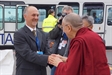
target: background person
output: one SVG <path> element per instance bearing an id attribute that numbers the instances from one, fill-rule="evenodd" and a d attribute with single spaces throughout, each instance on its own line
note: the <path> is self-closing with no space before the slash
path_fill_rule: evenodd
<path id="1" fill-rule="evenodd" d="M 84 28 L 85 27 L 87 27 L 91 29 L 93 28 L 94 20 L 95 19 L 91 16 L 85 15 L 83 17 L 82 15 L 82 20 Z"/>
<path id="2" fill-rule="evenodd" d="M 68 56 L 69 42 L 70 42 L 67 37 L 65 33 L 62 31 L 62 27 L 61 23 L 62 21 L 60 21 L 55 28 L 49 32 L 49 36 L 47 37 L 49 37 L 49 41 L 50 49 L 51 53 L 60 54 L 58 56 L 64 60 L 62 61 L 65 61 L 67 56 Z M 73 13 L 73 8 L 70 6 L 65 6 L 62 8 L 62 12 L 61 19 L 59 20 L 62 20 L 63 17 L 70 13 Z M 56 68 L 54 66 L 51 70 L 51 75 L 54 75 L 55 71 Z M 63 56 L 65 57 L 60 57 Z M 59 56 L 60 55 L 62 56 Z"/>
<path id="3" fill-rule="evenodd" d="M 100 23 L 100 20 L 97 16 L 96 12 L 93 12 L 94 23 L 98 23 L 96 24 Z"/>
<path id="4" fill-rule="evenodd" d="M 61 22 L 57 21 L 59 22 L 54 29 L 49 32 L 49 38 L 52 39 L 56 39 L 62 36 L 63 30 L 62 32 L 61 26 Z M 70 6 L 64 6 L 62 9 L 62 14 L 66 14 L 73 13 L 73 8 Z M 63 18 L 62 15 L 61 17 Z"/>
<path id="5" fill-rule="evenodd" d="M 57 23 L 57 19 L 53 16 L 55 16 L 55 11 L 52 9 L 51 8 L 48 12 L 48 17 L 43 20 L 42 29 L 43 31 L 48 33 L 50 31 L 54 28 Z"/>

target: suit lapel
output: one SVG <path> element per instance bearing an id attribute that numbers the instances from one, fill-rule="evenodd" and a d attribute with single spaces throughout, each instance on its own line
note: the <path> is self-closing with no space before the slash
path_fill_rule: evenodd
<path id="1" fill-rule="evenodd" d="M 23 28 L 29 37 L 36 42 L 36 38 L 35 37 L 31 31 L 27 26 L 23 26 L 25 27 Z M 40 47 L 42 43 L 42 35 L 38 29 L 36 30 L 37 36 L 37 38 L 39 39 Z"/>
<path id="2" fill-rule="evenodd" d="M 25 27 L 23 28 L 28 36 L 33 40 L 36 41 L 35 37 L 31 31 L 27 26 L 23 26 Z"/>

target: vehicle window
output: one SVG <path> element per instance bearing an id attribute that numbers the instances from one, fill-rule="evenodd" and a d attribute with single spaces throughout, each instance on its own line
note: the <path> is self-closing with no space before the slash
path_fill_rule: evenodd
<path id="1" fill-rule="evenodd" d="M 102 3 L 84 3 L 83 8 L 84 6 L 83 11 L 83 15 L 86 15 L 93 16 L 94 20 L 94 23 L 97 24 L 101 24 L 103 22 L 103 18 L 104 8 L 104 4 Z"/>
<path id="2" fill-rule="evenodd" d="M 107 21 L 107 25 L 111 25 L 112 27 L 112 8 L 111 6 L 108 10 L 108 14 Z"/>
<path id="3" fill-rule="evenodd" d="M 46 9 L 39 9 L 39 21 L 43 22 L 42 21 L 46 18 Z"/>
<path id="4" fill-rule="evenodd" d="M 4 17 L 5 22 L 16 22 L 16 6 L 5 6 L 5 10 L 4 13 L 5 11 L 4 15 L 5 19 Z M 24 20 L 22 16 L 23 16 L 22 13 L 23 15 L 23 11 L 22 7 L 19 7 L 18 10 L 18 14 L 17 12 L 18 17 L 17 21 L 18 19 L 18 22 L 23 22 Z"/>
<path id="5" fill-rule="evenodd" d="M 3 27 L 3 8 L 4 7 L 0 6 L 0 31 Z"/>
<path id="6" fill-rule="evenodd" d="M 25 25 L 25 21 L 23 17 L 23 12 L 26 6 L 19 6 L 15 9 L 17 9 L 17 12 L 15 12 L 16 14 L 15 18 L 18 18 L 17 19 L 17 21 L 16 20 L 16 19 L 12 22 L 17 22 L 17 28 L 18 29 L 19 29 Z"/>

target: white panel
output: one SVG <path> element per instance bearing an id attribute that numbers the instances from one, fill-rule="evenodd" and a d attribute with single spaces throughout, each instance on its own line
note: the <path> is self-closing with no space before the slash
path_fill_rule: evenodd
<path id="1" fill-rule="evenodd" d="M 4 23 L 4 27 L 5 29 L 3 30 L 8 31 L 15 31 L 16 25 L 15 23 Z"/>
<path id="2" fill-rule="evenodd" d="M 108 12 L 108 9 L 111 8 L 112 8 L 112 6 L 107 6 L 107 8 L 106 13 L 107 11 L 106 17 L 106 21 L 105 19 L 106 23 L 105 22 L 106 26 L 105 29 L 106 31 L 105 36 L 106 46 L 112 46 L 112 25 L 107 25 Z"/>
<path id="3" fill-rule="evenodd" d="M 9 49 L 5 49 L 7 50 L 0 50 L 0 75 L 12 75 L 13 71 L 14 61 L 13 50 Z"/>

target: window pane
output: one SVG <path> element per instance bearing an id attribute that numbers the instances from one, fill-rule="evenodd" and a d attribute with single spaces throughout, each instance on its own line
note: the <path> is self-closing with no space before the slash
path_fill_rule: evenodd
<path id="1" fill-rule="evenodd" d="M 72 6 L 73 8 L 74 13 L 80 14 L 79 13 L 79 6 Z"/>
<path id="2" fill-rule="evenodd" d="M 47 14 L 46 13 L 46 9 L 39 9 L 39 19 L 37 27 L 40 28 L 42 28 L 42 23 L 44 19 L 45 19 Z"/>
<path id="3" fill-rule="evenodd" d="M 23 12 L 22 12 L 25 7 L 19 6 L 17 10 L 18 10 L 18 14 L 17 12 L 18 17 L 18 19 L 17 17 L 18 22 L 23 22 L 24 18 L 23 20 Z"/>
<path id="4" fill-rule="evenodd" d="M 56 15 L 58 17 L 56 18 L 60 17 L 58 16 L 57 15 L 60 15 L 61 12 L 62 14 L 62 10 L 63 6 L 60 6 L 56 9 L 58 10 Z"/>
<path id="5" fill-rule="evenodd" d="M 23 12 L 26 6 L 18 6 L 17 9 L 17 29 L 19 29 L 25 25 L 25 21 L 23 17 Z"/>
<path id="6" fill-rule="evenodd" d="M 16 11 L 15 6 L 5 6 L 5 22 L 15 22 L 16 20 Z"/>
<path id="7" fill-rule="evenodd" d="M 103 10 L 104 12 L 103 8 L 104 10 L 104 5 L 101 3 L 92 3 L 94 4 L 89 3 L 85 4 L 87 3 L 84 4 L 83 15 L 86 15 L 93 16 L 94 20 L 94 23 L 97 24 L 101 24 L 103 21 Z"/>
<path id="8" fill-rule="evenodd" d="M 5 6 L 5 12 L 4 10 L 5 14 L 5 22 L 16 22 L 16 6 Z M 25 8 L 21 7 L 18 7 L 18 11 L 17 16 L 18 14 L 18 20 L 17 18 L 18 22 L 24 22 L 23 15 L 22 16 L 23 10 Z"/>
<path id="9" fill-rule="evenodd" d="M 3 9 L 1 5 L 0 7 L 0 29 L 4 28 L 3 27 Z"/>
<path id="10" fill-rule="evenodd" d="M 108 16 L 107 21 L 107 25 L 112 25 L 112 7 L 108 9 Z"/>
<path id="11" fill-rule="evenodd" d="M 39 21 L 42 22 L 46 17 L 46 10 L 44 9 L 39 9 Z"/>

